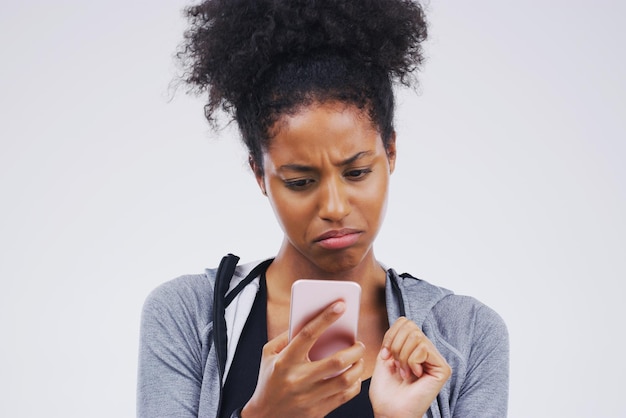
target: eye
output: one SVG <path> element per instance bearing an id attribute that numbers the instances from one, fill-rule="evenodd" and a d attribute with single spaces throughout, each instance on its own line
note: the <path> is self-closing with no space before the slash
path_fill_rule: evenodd
<path id="1" fill-rule="evenodd" d="M 360 180 L 364 178 L 370 173 L 372 172 L 372 169 L 368 168 L 365 168 L 361 169 L 355 169 L 347 171 L 344 175 L 349 179 L 352 180 Z"/>
<path id="2" fill-rule="evenodd" d="M 309 178 L 306 178 L 302 179 L 285 180 L 284 183 L 286 187 L 292 190 L 298 191 L 307 189 L 314 181 L 314 180 Z"/>

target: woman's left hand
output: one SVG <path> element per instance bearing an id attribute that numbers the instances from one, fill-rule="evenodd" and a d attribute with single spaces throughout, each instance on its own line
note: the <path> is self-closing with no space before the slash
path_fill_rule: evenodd
<path id="1" fill-rule="evenodd" d="M 376 417 L 396 418 L 422 417 L 438 394 L 451 374 L 451 368 L 429 339 L 424 334 L 415 323 L 401 316 L 385 334 L 380 352 L 377 358 L 371 382 L 369 393 L 374 412 Z"/>

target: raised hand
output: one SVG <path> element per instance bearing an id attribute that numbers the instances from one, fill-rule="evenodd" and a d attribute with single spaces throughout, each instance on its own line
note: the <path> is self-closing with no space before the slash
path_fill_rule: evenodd
<path id="1" fill-rule="evenodd" d="M 401 316 L 385 334 L 380 352 L 377 358 L 369 393 L 375 416 L 379 418 L 403 418 L 422 417 L 452 373 L 450 367 L 432 343 L 423 333 L 416 324 Z"/>
<path id="2" fill-rule="evenodd" d="M 345 303 L 340 301 L 332 304 L 310 322 L 289 342 L 287 331 L 271 340 L 264 346 L 256 389 L 252 397 L 242 410 L 241 418 L 272 417 L 322 417 L 359 393 L 361 388 L 361 376 L 363 372 L 363 357 L 365 350 L 363 344 L 359 342 L 324 359 L 313 362 L 308 359 L 309 350 L 325 329 L 345 312 Z"/>

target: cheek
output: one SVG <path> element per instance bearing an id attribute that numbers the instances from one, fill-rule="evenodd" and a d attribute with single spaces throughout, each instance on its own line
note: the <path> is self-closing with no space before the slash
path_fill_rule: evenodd
<path id="1" fill-rule="evenodd" d="M 361 203 L 361 210 L 366 212 L 366 216 L 372 220 L 378 221 L 384 217 L 387 202 L 388 178 L 380 178 L 374 185 L 361 193 L 359 193 L 358 198 Z"/>
<path id="2" fill-rule="evenodd" d="M 281 186 L 280 188 L 271 188 L 268 194 L 269 199 L 275 215 L 283 230 L 285 232 L 303 229 L 306 227 L 309 210 L 310 209 L 306 199 L 294 197 L 292 193 L 285 189 Z"/>
<path id="3" fill-rule="evenodd" d="M 380 176 L 367 187 L 363 190 L 359 191 L 358 198 L 362 200 L 366 200 L 374 207 L 383 206 L 385 201 L 387 200 L 387 193 L 389 185 L 388 178 Z"/>

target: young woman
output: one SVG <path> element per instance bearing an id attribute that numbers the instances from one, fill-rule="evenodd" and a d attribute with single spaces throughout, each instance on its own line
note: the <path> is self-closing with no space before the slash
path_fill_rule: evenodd
<path id="1" fill-rule="evenodd" d="M 420 5 L 408 0 L 209 0 L 188 9 L 190 25 L 181 57 L 188 67 L 186 82 L 208 93 L 207 116 L 211 122 L 220 108 L 234 117 L 249 151 L 251 168 L 262 193 L 266 195 L 284 232 L 284 240 L 275 257 L 257 265 L 237 265 L 237 257 L 225 257 L 219 269 L 170 281 L 153 291 L 145 303 L 142 319 L 138 391 L 138 415 L 142 417 L 423 417 L 506 417 L 508 381 L 508 343 L 506 327 L 496 313 L 473 298 L 459 296 L 406 274 L 399 275 L 376 260 L 372 247 L 384 217 L 390 178 L 396 161 L 392 81 L 411 84 L 411 75 L 421 62 L 421 43 L 426 37 L 426 26 Z M 321 333 L 347 309 L 343 300 L 332 303 L 289 342 L 288 331 L 291 283 L 300 277 L 327 280 L 351 280 L 362 287 L 357 343 L 326 358 L 312 362 L 307 354 Z"/>

